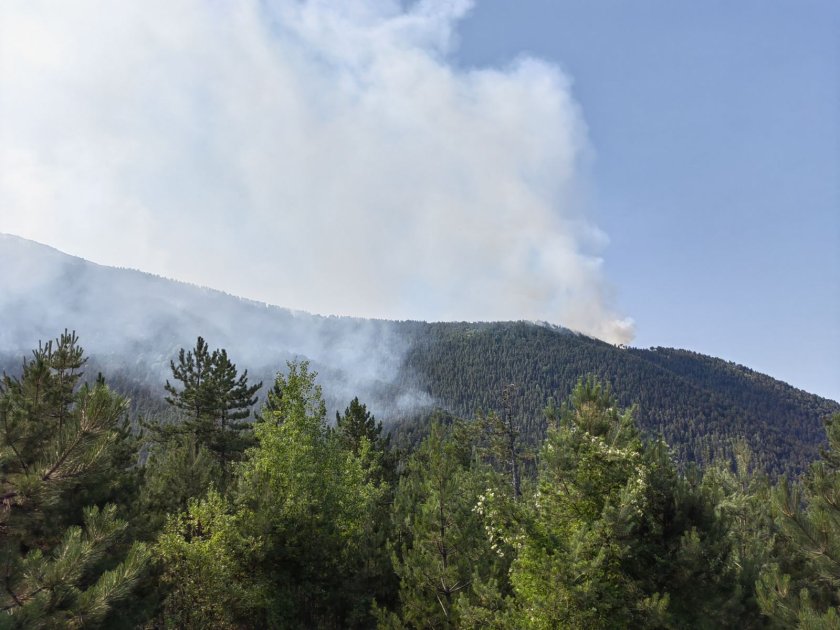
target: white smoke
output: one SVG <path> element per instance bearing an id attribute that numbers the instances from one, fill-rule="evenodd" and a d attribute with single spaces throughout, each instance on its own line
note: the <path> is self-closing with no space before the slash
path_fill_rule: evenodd
<path id="1" fill-rule="evenodd" d="M 606 239 L 587 218 L 579 184 L 588 149 L 586 131 L 566 78 L 556 66 L 526 56 L 505 67 L 462 69 L 451 61 L 459 21 L 467 16 L 471 3 L 464 0 L 424 0 L 404 7 L 397 0 L 226 0 L 146 0 L 142 2 L 5 0 L 0 6 L 0 230 L 34 239 L 101 263 L 138 268 L 260 300 L 315 312 L 412 319 L 527 319 L 553 321 L 616 343 L 632 338 L 632 323 L 612 310 L 598 255 Z"/>

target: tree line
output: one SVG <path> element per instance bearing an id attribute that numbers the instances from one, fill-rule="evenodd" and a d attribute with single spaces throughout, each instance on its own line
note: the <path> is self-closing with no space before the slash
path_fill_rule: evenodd
<path id="1" fill-rule="evenodd" d="M 623 408 L 608 385 L 585 376 L 559 404 L 547 400 L 545 439 L 536 447 L 524 439 L 507 391 L 500 409 L 467 420 L 445 415 L 431 420 L 414 449 L 397 449 L 364 403 L 355 398 L 331 421 L 315 374 L 305 361 L 291 362 L 277 376 L 257 410 L 259 383 L 251 384 L 223 350 L 212 350 L 203 338 L 173 359 L 165 399 L 172 413 L 131 425 L 127 399 L 109 387 L 106 376 L 83 375 L 86 359 L 75 334 L 66 333 L 34 350 L 16 377 L 4 373 L 0 387 L 0 560 L 2 572 L 0 628 L 219 628 L 838 628 L 840 617 L 840 415 L 825 424 L 828 447 L 800 478 L 771 481 L 753 462 L 749 448 L 742 442 L 728 459 L 703 468 L 679 466 L 667 445 L 640 432 L 633 407 Z"/>

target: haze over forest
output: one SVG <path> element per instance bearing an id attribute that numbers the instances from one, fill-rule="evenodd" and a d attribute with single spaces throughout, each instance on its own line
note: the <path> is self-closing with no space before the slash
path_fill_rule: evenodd
<path id="1" fill-rule="evenodd" d="M 172 378 L 170 362 L 199 335 L 215 347 L 225 348 L 240 370 L 247 370 L 253 382 L 271 383 L 289 360 L 307 360 L 317 372 L 330 418 L 358 396 L 394 435 L 416 435 L 428 418 L 438 412 L 468 417 L 479 410 L 490 411 L 507 406 L 521 427 L 523 441 L 538 444 L 545 434 L 544 408 L 549 398 L 559 400 L 568 395 L 581 376 L 596 375 L 611 386 L 621 405 L 636 405 L 638 425 L 650 436 L 662 434 L 680 461 L 705 464 L 714 456 L 732 456 L 733 444 L 742 439 L 753 449 L 757 466 L 773 474 L 800 470 L 813 460 L 824 443 L 822 421 L 840 408 L 837 403 L 797 389 L 740 365 L 684 350 L 664 348 L 638 349 L 616 346 L 551 324 L 524 322 L 472 323 L 438 323 L 319 316 L 258 302 L 140 272 L 100 266 L 18 237 L 0 234 L 0 266 L 18 268 L 22 275 L 0 278 L 0 365 L 15 375 L 35 342 L 49 340 L 66 328 L 76 331 L 92 360 L 88 379 L 101 370 L 132 397 L 132 416 L 163 413 L 164 383 Z M 517 393 L 504 403 L 502 392 L 512 386 Z M 257 399 L 265 402 L 269 387 L 256 391 Z"/>
<path id="2" fill-rule="evenodd" d="M 177 19 L 160 19 L 173 10 L 168 2 L 149 3 L 131 12 L 107 3 L 83 8 L 67 5 L 44 16 L 24 7 L 6 9 L 2 59 L 15 60 L 0 71 L 1 90 L 16 97 L 3 101 L 2 117 L 17 121 L 5 131 L 0 203 L 16 211 L 4 215 L 0 228 L 103 263 L 131 267 L 314 313 L 421 319 L 539 319 L 557 321 L 614 341 L 630 341 L 633 323 L 614 312 L 597 254 L 605 238 L 587 216 L 580 173 L 588 148 L 585 128 L 565 75 L 553 65 L 527 56 L 504 68 L 457 69 L 445 60 L 455 43 L 455 28 L 471 5 L 463 2 L 420 3 L 404 14 L 395 3 L 180 3 Z M 44 89 L 49 91 L 50 112 L 37 111 L 46 102 Z M 50 45 L 35 48 L 32 38 Z M 100 95 L 92 109 L 89 95 Z"/>
<path id="3" fill-rule="evenodd" d="M 738 150 L 778 154 L 779 165 L 766 166 L 750 153 L 728 166 L 732 182 L 704 170 L 706 164 L 730 159 L 724 149 L 715 160 L 689 160 L 729 124 L 711 105 L 700 118 L 700 87 L 675 76 L 661 96 L 646 72 L 671 72 L 643 58 L 629 68 L 618 63 L 644 53 L 631 37 L 642 25 L 620 12 L 632 28 L 585 41 L 570 30 L 593 31 L 592 17 L 563 7 L 508 10 L 496 2 L 257 2 L 211 3 L 151 1 L 130 9 L 104 2 L 66 3 L 46 11 L 37 3 L 4 3 L 0 20 L 0 229 L 99 263 L 133 268 L 281 306 L 327 315 L 428 320 L 535 320 L 555 323 L 614 343 L 635 343 L 689 347 L 754 366 L 810 390 L 838 399 L 840 321 L 838 221 L 819 180 L 825 153 L 809 125 L 824 118 L 819 63 L 823 34 L 817 11 L 792 22 L 779 10 L 736 10 L 724 26 L 673 8 L 658 16 L 668 26 L 644 35 L 695 68 L 680 75 L 700 77 L 733 117 L 777 121 L 761 130 L 743 124 L 725 138 Z M 770 100 L 759 56 L 776 54 L 777 22 L 789 24 L 792 61 L 772 77 L 787 88 Z M 714 32 L 727 64 L 692 56 L 696 40 L 679 36 L 691 23 L 701 33 Z M 656 112 L 660 97 L 678 99 L 686 124 Z M 739 91 L 744 82 L 726 74 L 725 67 L 752 77 L 751 101 Z M 802 180 L 787 160 L 811 166 L 816 181 Z M 746 27 L 756 53 L 739 47 L 738 29 Z M 686 195 L 663 189 L 668 178 L 683 183 Z M 707 204 L 690 181 L 694 172 L 705 188 Z M 778 135 L 795 123 L 803 128 L 800 136 Z M 754 234 L 755 243 L 732 240 L 735 233 Z M 635 179 L 610 180 L 614 172 L 635 173 Z M 759 144 L 777 138 L 781 151 Z"/>

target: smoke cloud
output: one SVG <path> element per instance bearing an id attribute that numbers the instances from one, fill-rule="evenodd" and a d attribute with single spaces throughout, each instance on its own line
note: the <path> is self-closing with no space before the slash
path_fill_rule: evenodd
<path id="1" fill-rule="evenodd" d="M 587 217 L 581 183 L 588 152 L 585 126 L 566 77 L 555 65 L 525 56 L 504 67 L 460 68 L 452 61 L 459 20 L 467 19 L 471 3 L 464 0 L 422 0 L 406 6 L 395 0 L 227 0 L 146 0 L 142 2 L 8 0 L 0 5 L 0 230 L 43 242 L 100 263 L 140 269 L 267 302 L 324 314 L 441 320 L 531 319 L 555 322 L 616 343 L 632 338 L 632 322 L 619 316 L 611 306 L 599 256 L 607 239 Z"/>

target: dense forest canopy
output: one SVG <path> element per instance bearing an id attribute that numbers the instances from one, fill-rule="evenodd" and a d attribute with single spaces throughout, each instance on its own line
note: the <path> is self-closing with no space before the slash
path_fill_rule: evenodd
<path id="1" fill-rule="evenodd" d="M 567 399 L 581 376 L 592 375 L 609 384 L 623 407 L 635 405 L 638 425 L 651 438 L 662 436 L 681 462 L 707 463 L 722 455 L 733 457 L 735 444 L 744 438 L 755 454 L 758 466 L 773 474 L 802 471 L 817 455 L 825 443 L 823 420 L 840 411 L 839 404 L 807 393 L 736 364 L 691 352 L 666 348 L 620 348 L 558 327 L 521 323 L 464 323 L 414 324 L 410 336 L 412 340 L 399 381 L 405 387 L 418 387 L 433 397 L 444 410 L 467 418 L 479 410 L 499 410 L 503 405 L 502 392 L 512 385 L 515 389 L 508 402 L 520 422 L 524 440 L 536 448 L 545 436 L 547 424 L 543 412 L 548 399 Z"/>
<path id="2" fill-rule="evenodd" d="M 681 463 L 705 464 L 722 456 L 733 458 L 736 443 L 745 438 L 759 467 L 772 475 L 801 473 L 826 445 L 822 421 L 840 411 L 839 405 L 738 365 L 685 350 L 620 348 L 561 328 L 522 322 L 476 324 L 458 323 L 388 322 L 390 336 L 401 339 L 405 355 L 393 366 L 394 376 L 391 380 L 346 378 L 348 367 L 339 370 L 326 358 L 309 362 L 319 373 L 329 413 L 342 410 L 355 395 L 364 399 L 399 443 L 415 444 L 427 430 L 428 420 L 437 411 L 464 417 L 509 407 L 526 443 L 535 450 L 544 438 L 547 426 L 543 411 L 549 399 L 566 399 L 580 378 L 591 374 L 610 384 L 622 407 L 635 406 L 639 426 L 649 438 L 663 437 Z M 176 347 L 165 361 L 147 346 L 137 354 L 114 355 L 92 354 L 88 373 L 107 372 L 111 384 L 130 399 L 132 415 L 171 416 L 176 410 L 165 403 L 165 379 L 171 379 L 170 358 L 179 354 Z M 279 352 L 274 369 L 239 361 L 257 381 L 273 382 L 274 370 L 291 356 Z M 12 375 L 20 372 L 21 355 L 0 355 L 0 367 Z M 344 323 L 338 318 L 331 333 L 338 352 L 348 352 L 340 342 Z M 347 385 L 355 380 L 363 391 L 354 391 Z M 366 360 L 361 360 L 360 371 L 367 373 Z M 254 394 L 264 399 L 266 387 Z"/>
<path id="3" fill-rule="evenodd" d="M 214 349 L 202 338 L 172 358 L 165 402 L 147 406 L 141 422 L 132 422 L 129 401 L 105 373 L 93 374 L 74 333 L 40 345 L 15 374 L 5 373 L 0 388 L 0 462 L 3 589 L 0 599 L 2 627 L 215 628 L 597 628 L 838 627 L 840 617 L 840 414 L 826 421 L 827 447 L 801 476 L 769 477 L 747 438 L 730 443 L 700 469 L 639 424 L 639 406 L 623 404 L 606 378 L 580 377 L 570 391 L 544 397 L 540 435 L 520 419 L 529 393 L 513 383 L 496 394 L 502 404 L 462 417 L 438 413 L 397 446 L 365 403 L 354 397 L 331 419 L 316 373 L 307 361 L 289 361 L 257 401 L 259 388 L 223 349 Z M 627 360 L 670 363 L 669 371 L 707 379 L 760 410 L 759 391 L 736 387 L 745 369 L 731 365 L 727 382 L 717 363 L 679 351 L 658 350 L 648 355 L 626 350 Z M 487 326 L 471 334 L 516 334 L 517 328 Z"/>

